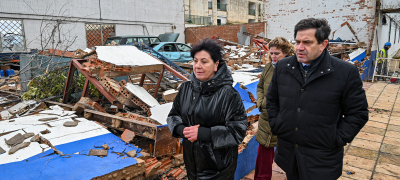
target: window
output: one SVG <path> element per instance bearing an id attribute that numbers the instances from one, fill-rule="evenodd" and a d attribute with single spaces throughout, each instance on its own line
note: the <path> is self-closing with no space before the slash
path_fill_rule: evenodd
<path id="1" fill-rule="evenodd" d="M 221 19 L 217 19 L 217 25 L 221 25 Z"/>
<path id="2" fill-rule="evenodd" d="M 177 52 L 177 50 L 174 44 L 165 44 L 163 48 L 164 52 Z"/>
<path id="3" fill-rule="evenodd" d="M 127 37 L 126 42 L 125 44 L 129 44 L 137 42 L 137 38 L 128 38 Z"/>
<path id="4" fill-rule="evenodd" d="M 26 50 L 25 45 L 25 36 L 23 30 L 23 25 L 21 20 L 4 20 L 0 19 L 0 52 L 9 52 L 24 51 Z"/>
<path id="5" fill-rule="evenodd" d="M 151 44 L 149 42 L 149 38 L 145 37 L 147 38 L 138 38 L 138 42 L 139 44 L 143 43 L 143 44 L 147 45 Z"/>
<path id="6" fill-rule="evenodd" d="M 111 44 L 113 40 L 116 44 L 119 44 L 121 39 L 122 38 L 108 38 L 105 42 L 104 44 L 106 45 L 107 44 Z"/>
<path id="7" fill-rule="evenodd" d="M 251 15 L 255 15 L 256 8 L 256 4 L 254 3 L 249 3 L 249 10 L 248 14 Z"/>
<path id="8" fill-rule="evenodd" d="M 226 0 L 225 1 L 221 0 L 223 1 L 219 0 L 217 2 L 217 9 L 221 11 L 225 11 L 227 10 L 226 6 L 227 8 Z"/>
<path id="9" fill-rule="evenodd" d="M 179 51 L 184 52 L 190 52 L 191 48 L 188 46 L 184 44 L 177 44 L 177 49 L 178 47 Z"/>
<path id="10" fill-rule="evenodd" d="M 210 0 L 208 3 L 208 9 L 212 9 L 212 2 Z"/>
<path id="11" fill-rule="evenodd" d="M 157 38 L 150 38 L 150 44 L 157 43 L 155 42 L 159 42 L 161 41 Z"/>

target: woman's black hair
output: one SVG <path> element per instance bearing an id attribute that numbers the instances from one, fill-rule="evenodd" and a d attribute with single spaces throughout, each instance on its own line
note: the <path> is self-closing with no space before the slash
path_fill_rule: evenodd
<path id="1" fill-rule="evenodd" d="M 224 62 L 223 57 L 223 50 L 222 45 L 221 45 L 215 40 L 208 38 L 202 39 L 199 43 L 195 44 L 191 50 L 191 56 L 193 59 L 196 53 L 204 50 L 205 51 L 209 53 L 214 63 L 216 63 L 218 60 L 221 65 Z"/>

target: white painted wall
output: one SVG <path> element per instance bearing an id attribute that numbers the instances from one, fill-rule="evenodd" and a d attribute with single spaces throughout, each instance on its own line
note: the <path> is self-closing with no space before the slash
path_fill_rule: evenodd
<path id="1" fill-rule="evenodd" d="M 347 27 L 340 27 L 342 23 L 348 21 L 352 27 L 358 34 L 359 40 L 368 44 L 371 36 L 371 31 L 373 24 L 366 25 L 375 15 L 375 0 L 366 0 L 362 3 L 358 0 L 346 0 L 342 1 L 322 0 L 317 0 L 313 1 L 307 0 L 268 0 L 264 2 L 264 22 L 267 22 L 267 38 L 273 38 L 280 36 L 293 40 L 294 38 L 294 26 L 302 19 L 314 17 L 315 18 L 326 18 L 330 24 L 332 32 L 340 28 L 335 34 L 335 38 L 340 37 L 343 39 L 348 39 L 352 37 L 351 32 L 350 35 Z"/>
<path id="2" fill-rule="evenodd" d="M 222 25 L 226 24 L 227 20 L 226 17 L 219 17 L 217 18 L 221 19 L 221 25 Z"/>
<path id="3" fill-rule="evenodd" d="M 175 32 L 180 34 L 177 42 L 184 42 L 184 9 L 183 0 L 166 0 L 162 1 L 156 0 L 139 1 L 123 0 L 71 0 L 67 1 L 61 0 L 0 0 L 0 18 L 5 19 L 22 19 L 25 31 L 27 47 L 32 49 L 39 48 L 39 40 L 41 28 L 40 25 L 42 19 L 53 20 L 62 19 L 68 23 L 62 25 L 60 31 L 66 33 L 65 37 L 60 38 L 63 40 L 69 39 L 72 37 L 77 36 L 76 42 L 67 50 L 76 50 L 76 48 L 86 48 L 86 40 L 85 23 L 96 23 L 115 24 L 115 29 L 116 35 L 128 35 L 143 34 L 143 25 L 145 25 L 150 35 L 158 35 L 162 33 Z"/>
<path id="4" fill-rule="evenodd" d="M 381 0 L 381 9 L 398 9 L 400 6 L 400 1 L 398 0 Z"/>
<path id="5" fill-rule="evenodd" d="M 61 41 L 60 45 L 54 44 L 54 47 L 50 41 L 48 48 L 65 50 L 75 50 L 79 48 L 84 49 L 86 46 L 86 39 L 85 24 L 80 22 L 68 22 L 60 26 L 60 31 L 62 35 L 61 37 Z M 26 47 L 29 49 L 41 49 L 41 42 L 49 42 L 49 37 L 51 33 L 52 28 L 43 28 L 49 23 L 54 23 L 54 21 L 46 21 L 36 20 L 23 20 L 24 29 L 26 42 Z M 42 29 L 44 31 L 43 36 L 40 36 Z"/>

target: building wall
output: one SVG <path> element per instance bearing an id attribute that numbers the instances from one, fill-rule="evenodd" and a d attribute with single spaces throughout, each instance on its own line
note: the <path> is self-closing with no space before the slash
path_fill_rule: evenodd
<path id="1" fill-rule="evenodd" d="M 196 0 L 184 0 L 188 2 L 187 7 L 189 8 L 189 12 L 187 14 L 195 15 L 202 16 L 208 16 L 208 0 L 200 0 L 202 1 Z"/>
<path id="2" fill-rule="evenodd" d="M 229 12 L 227 18 L 228 23 L 238 24 L 239 23 L 248 23 L 248 14 L 249 4 L 249 0 L 228 0 L 227 11 Z"/>
<path id="3" fill-rule="evenodd" d="M 161 1 L 155 0 L 141 1 L 119 0 L 88 0 L 84 1 L 76 0 L 71 0 L 67 1 L 61 0 L 44 0 L 40 1 L 34 0 L 5 0 L 0 2 L 0 19 L 22 19 L 24 25 L 27 48 L 32 49 L 40 48 L 40 33 L 44 26 L 40 27 L 42 19 L 49 20 L 54 23 L 54 20 L 60 20 L 64 23 L 60 27 L 60 31 L 65 36 L 60 38 L 65 41 L 77 36 L 77 38 L 73 44 L 68 50 L 74 50 L 86 47 L 86 38 L 85 23 L 92 23 L 115 24 L 115 35 L 142 35 L 148 32 L 143 30 L 144 25 L 150 35 L 158 35 L 162 33 L 175 32 L 181 34 L 177 42 L 184 42 L 184 9 L 183 0 L 169 0 Z"/>
<path id="4" fill-rule="evenodd" d="M 215 35 L 222 39 L 229 40 L 233 42 L 238 42 L 237 33 L 239 33 L 241 28 L 243 24 L 239 24 L 235 25 L 228 25 L 214 26 L 198 27 L 194 27 L 186 28 L 185 33 L 186 43 L 190 43 L 191 45 L 195 44 L 201 40 L 202 39 L 207 38 L 211 38 Z M 265 27 L 265 23 L 252 23 L 248 24 L 244 24 L 245 27 L 249 33 L 256 34 L 264 34 Z"/>
<path id="5" fill-rule="evenodd" d="M 23 22 L 24 30 L 25 34 L 26 46 L 29 49 L 37 49 L 41 50 L 43 45 L 44 49 L 52 48 L 53 49 L 69 50 L 73 51 L 79 48 L 86 48 L 86 40 L 85 23 L 77 22 L 67 22 L 64 24 L 60 25 L 60 42 L 58 45 L 57 42 L 58 36 L 55 36 L 56 41 L 52 45 L 52 38 L 50 38 L 51 32 L 54 26 L 46 28 L 44 27 L 49 24 L 54 24 L 54 21 L 45 21 L 30 19 L 24 19 Z M 45 43 L 51 43 L 46 47 Z"/>
<path id="6" fill-rule="evenodd" d="M 399 10 L 400 8 L 400 2 L 397 0 L 380 0 L 381 4 L 381 9 L 395 9 Z"/>
<path id="7" fill-rule="evenodd" d="M 217 0 L 200 0 L 202 1 L 196 0 L 184 0 L 185 6 L 185 14 L 195 15 L 202 16 L 207 16 L 211 17 L 216 18 L 226 17 L 226 23 L 233 24 L 239 24 L 248 23 L 248 19 L 254 19 L 259 22 L 261 20 L 257 20 L 257 16 L 249 16 L 248 13 L 249 6 L 249 2 L 254 2 L 253 8 L 259 11 L 259 5 L 264 3 L 260 0 L 220 0 L 221 4 L 227 4 L 226 11 L 217 10 Z M 208 2 L 211 1 L 213 4 L 213 9 L 208 9 Z M 215 20 L 213 25 L 217 25 Z"/>
<path id="8" fill-rule="evenodd" d="M 267 22 L 267 38 L 273 38 L 280 36 L 293 40 L 294 38 L 294 27 L 299 20 L 307 18 L 326 18 L 330 24 L 332 32 L 337 30 L 333 38 L 332 33 L 331 33 L 330 37 L 335 39 L 339 37 L 344 40 L 350 40 L 354 39 L 356 41 L 353 35 L 350 31 L 347 26 L 341 27 L 341 25 L 347 21 L 352 27 L 357 34 L 360 41 L 367 43 L 367 46 L 371 44 L 370 40 L 372 37 L 372 30 L 374 25 L 375 7 L 376 0 L 347 0 L 343 1 L 321 0 L 312 1 L 308 0 L 266 0 L 264 6 L 264 22 Z"/>
<path id="9" fill-rule="evenodd" d="M 376 29 L 377 30 L 377 34 L 374 39 L 372 48 L 371 50 L 381 50 L 386 42 L 390 42 L 392 45 L 390 49 L 388 51 L 388 55 L 391 59 L 400 48 L 400 24 L 398 21 L 397 23 L 397 27 L 396 29 L 396 24 L 394 21 L 390 21 L 388 17 L 386 17 L 387 24 L 383 26 L 382 22 L 383 14 L 380 14 L 379 19 L 378 25 Z M 400 19 L 400 16 L 397 17 L 393 19 Z M 391 23 L 391 26 L 388 24 Z M 389 38 L 390 35 L 390 40 Z"/>

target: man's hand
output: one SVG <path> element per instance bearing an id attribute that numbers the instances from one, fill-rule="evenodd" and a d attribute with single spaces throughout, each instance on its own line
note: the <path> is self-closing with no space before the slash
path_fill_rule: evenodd
<path id="1" fill-rule="evenodd" d="M 196 125 L 194 126 L 186 127 L 183 129 L 183 133 L 185 137 L 186 138 L 190 141 L 193 142 L 197 140 L 199 126 L 201 125 Z"/>

